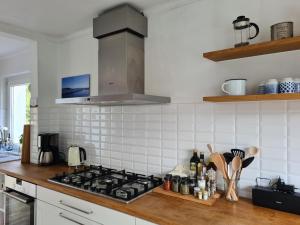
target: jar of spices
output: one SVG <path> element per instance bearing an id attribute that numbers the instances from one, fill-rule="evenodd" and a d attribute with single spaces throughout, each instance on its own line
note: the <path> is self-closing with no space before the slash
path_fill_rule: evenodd
<path id="1" fill-rule="evenodd" d="M 198 187 L 194 187 L 194 197 L 198 197 L 200 190 L 200 188 Z"/>
<path id="2" fill-rule="evenodd" d="M 203 193 L 203 200 L 208 200 L 208 193 L 209 192 L 205 191 Z"/>
<path id="3" fill-rule="evenodd" d="M 169 191 L 171 190 L 171 181 L 172 175 L 171 174 L 167 174 L 164 178 L 164 181 L 163 186 L 164 190 Z"/>
<path id="4" fill-rule="evenodd" d="M 202 177 L 198 178 L 198 186 L 202 192 L 203 191 L 204 191 L 206 187 L 206 181 L 204 177 L 205 176 L 200 176 Z"/>
<path id="5" fill-rule="evenodd" d="M 180 190 L 180 176 L 173 176 L 172 181 L 172 191 L 178 193 Z"/>
<path id="6" fill-rule="evenodd" d="M 189 187 L 187 178 L 184 178 L 181 180 L 180 189 L 181 194 L 186 195 L 190 194 L 189 193 Z"/>
<path id="7" fill-rule="evenodd" d="M 198 197 L 201 201 L 203 198 L 203 192 L 200 190 L 198 193 Z"/>

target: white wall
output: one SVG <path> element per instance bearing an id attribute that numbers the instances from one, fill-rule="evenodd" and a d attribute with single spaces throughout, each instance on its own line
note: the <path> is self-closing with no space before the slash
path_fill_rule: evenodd
<path id="1" fill-rule="evenodd" d="M 91 28 L 87 29 L 74 34 L 67 37 L 60 43 L 59 53 L 59 72 L 57 81 L 58 89 L 57 96 L 60 97 L 61 95 L 61 78 L 65 76 L 71 76 L 83 74 L 91 74 L 91 95 L 98 95 L 98 40 L 93 38 L 93 32 Z"/>
<path id="2" fill-rule="evenodd" d="M 254 42 L 266 41 L 270 39 L 270 27 L 273 23 L 290 20 L 295 22 L 294 35 L 300 35 L 299 1 L 290 0 L 254 0 L 250 2 L 245 0 L 196 0 L 192 1 L 180 1 L 173 5 L 161 5 L 146 12 L 149 20 L 149 37 L 145 40 L 146 68 L 146 93 L 172 97 L 172 104 L 162 106 L 94 107 L 43 107 L 43 130 L 60 130 L 62 150 L 73 143 L 82 145 L 88 149 L 89 162 L 98 163 L 117 168 L 123 168 L 146 173 L 165 173 L 178 163 L 187 162 L 193 148 L 197 147 L 206 152 L 206 143 L 213 143 L 218 151 L 224 151 L 234 147 L 259 146 L 262 150 L 262 154 L 250 168 L 246 170 L 242 181 L 243 195 L 250 196 L 249 187 L 254 184 L 255 177 L 260 176 L 274 177 L 280 175 L 288 181 L 300 185 L 299 162 L 299 152 L 297 135 L 300 123 L 299 102 L 244 103 L 234 104 L 202 104 L 202 96 L 221 94 L 220 86 L 225 79 L 236 77 L 248 78 L 249 92 L 252 92 L 259 81 L 273 77 L 300 76 L 299 51 L 262 56 L 217 63 L 202 58 L 203 52 L 234 46 L 232 22 L 236 17 L 243 14 L 250 18 L 260 26 L 261 33 Z M 92 94 L 97 92 L 97 41 L 92 38 L 92 32 L 84 31 L 76 34 L 63 41 L 60 47 L 58 76 L 57 83 L 59 96 L 59 82 L 62 74 L 78 74 L 88 72 L 92 74 Z"/>
<path id="3" fill-rule="evenodd" d="M 57 84 L 58 45 L 56 39 L 52 39 L 48 37 L 35 32 L 29 31 L 3 23 L 0 23 L 0 31 L 8 34 L 31 40 L 35 53 L 33 56 L 32 67 L 32 74 L 33 78 L 32 83 L 32 99 L 36 99 L 38 96 L 38 104 L 41 106 L 50 106 L 55 104 L 56 93 L 58 88 L 56 84 Z M 36 143 L 37 143 L 37 136 L 39 131 L 38 122 L 38 109 L 34 107 L 31 111 L 31 162 L 37 163 L 37 159 L 38 151 Z"/>

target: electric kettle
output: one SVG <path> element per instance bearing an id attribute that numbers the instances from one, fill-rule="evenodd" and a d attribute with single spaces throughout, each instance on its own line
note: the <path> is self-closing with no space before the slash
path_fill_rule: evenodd
<path id="1" fill-rule="evenodd" d="M 76 146 L 70 146 L 68 150 L 68 166 L 74 166 L 76 167 L 81 165 L 86 159 L 86 152 L 84 148 Z"/>

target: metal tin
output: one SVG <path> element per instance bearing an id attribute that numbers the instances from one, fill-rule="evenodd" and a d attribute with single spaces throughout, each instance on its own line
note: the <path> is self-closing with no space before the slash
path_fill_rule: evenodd
<path id="1" fill-rule="evenodd" d="M 271 26 L 271 40 L 277 40 L 286 38 L 293 37 L 293 22 L 280 22 L 282 23 L 278 23 Z"/>
<path id="2" fill-rule="evenodd" d="M 173 192 L 177 192 L 177 194 L 180 190 L 180 177 L 178 176 L 174 176 L 172 179 L 172 190 Z"/>

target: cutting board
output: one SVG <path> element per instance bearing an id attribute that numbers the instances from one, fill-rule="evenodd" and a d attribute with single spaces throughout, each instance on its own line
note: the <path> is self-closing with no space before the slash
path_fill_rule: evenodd
<path id="1" fill-rule="evenodd" d="M 24 125 L 23 136 L 22 152 L 21 155 L 21 163 L 27 164 L 30 163 L 30 125 Z"/>

